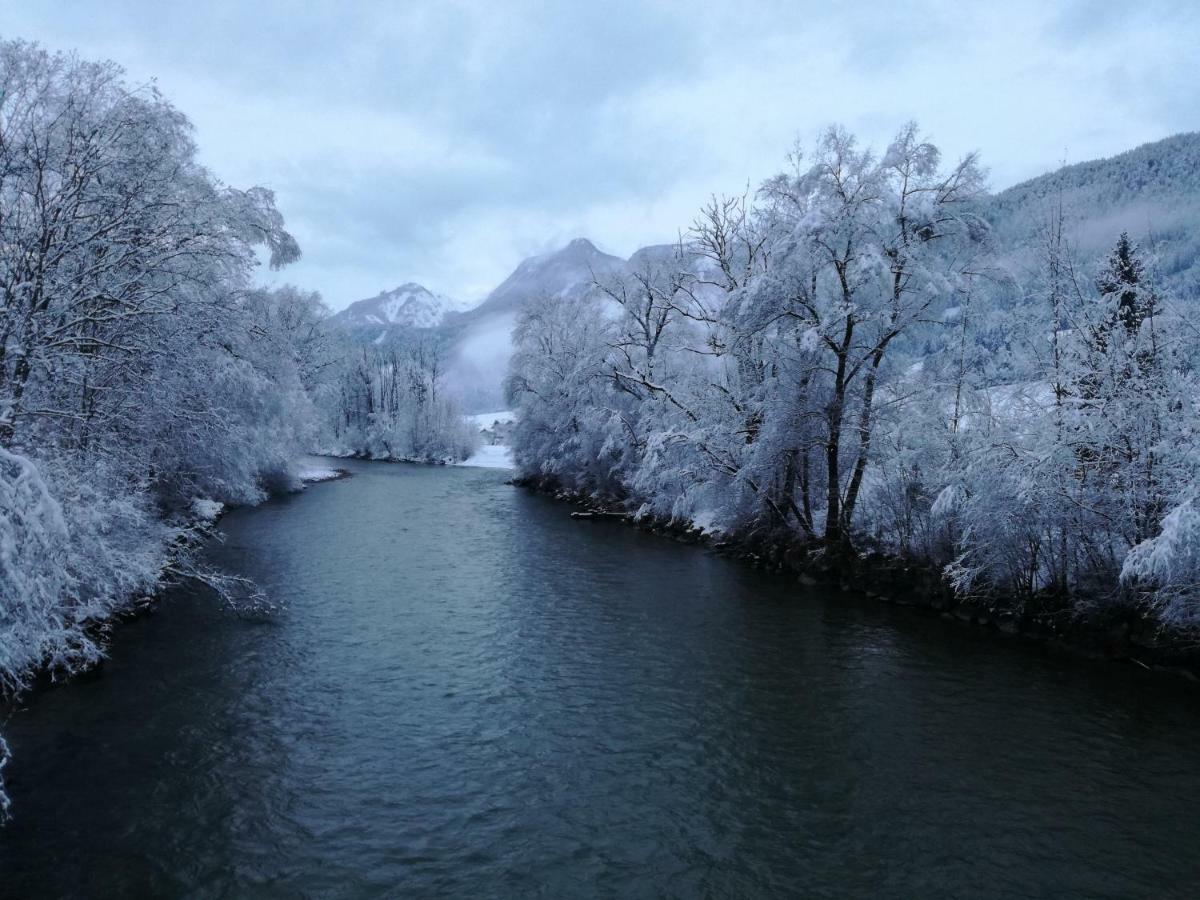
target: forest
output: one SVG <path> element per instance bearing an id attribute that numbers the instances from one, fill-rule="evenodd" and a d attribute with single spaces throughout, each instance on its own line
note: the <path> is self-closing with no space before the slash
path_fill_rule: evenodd
<path id="1" fill-rule="evenodd" d="M 625 275 L 597 278 L 586 305 L 549 295 L 529 298 L 518 322 L 508 395 L 517 415 L 515 463 L 526 482 L 628 512 L 641 521 L 682 527 L 816 569 L 852 571 L 870 554 L 900 560 L 936 574 L 960 600 L 1017 630 L 1031 616 L 1065 633 L 1087 621 L 1190 644 L 1200 615 L 1200 513 L 1194 496 L 1197 332 L 1178 257 L 1191 241 L 1112 232 L 1106 253 L 1088 254 L 1071 239 L 1079 224 L 1108 210 L 1065 189 L 1071 169 L 1013 216 L 1011 196 L 993 202 L 975 154 L 950 163 L 913 123 L 878 153 L 836 126 L 788 156 L 786 168 L 750 194 L 713 196 L 673 246 L 659 247 Z M 1144 178 L 1145 162 L 1128 154 L 1129 181 Z"/>

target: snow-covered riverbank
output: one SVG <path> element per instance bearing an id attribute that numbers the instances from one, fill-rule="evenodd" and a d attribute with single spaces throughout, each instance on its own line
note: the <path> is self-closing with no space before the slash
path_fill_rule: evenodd
<path id="1" fill-rule="evenodd" d="M 462 466 L 486 468 L 513 469 L 512 448 L 502 445 L 484 445 L 466 460 L 457 464 Z"/>
<path id="2" fill-rule="evenodd" d="M 319 483 L 344 477 L 348 477 L 349 473 L 344 469 L 336 468 L 326 465 L 318 458 L 306 457 L 300 461 L 297 472 L 298 476 L 303 484 Z"/>
<path id="3" fill-rule="evenodd" d="M 511 446 L 512 428 L 516 420 L 515 413 L 511 410 L 501 410 L 493 412 L 477 414 L 466 417 L 480 432 L 483 443 L 471 456 L 459 465 L 486 468 L 510 469 L 514 468 Z"/>

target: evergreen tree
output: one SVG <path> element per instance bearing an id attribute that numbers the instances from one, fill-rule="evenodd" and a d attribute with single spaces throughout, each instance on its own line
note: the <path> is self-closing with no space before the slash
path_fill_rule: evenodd
<path id="1" fill-rule="evenodd" d="M 1113 314 L 1114 323 L 1119 320 L 1129 335 L 1135 334 L 1147 317 L 1153 314 L 1152 298 L 1145 293 L 1142 286 L 1145 268 L 1138 245 L 1132 242 L 1127 232 L 1122 232 L 1117 243 L 1097 277 L 1096 286 L 1101 297 L 1107 299 L 1116 298 L 1117 304 Z"/>

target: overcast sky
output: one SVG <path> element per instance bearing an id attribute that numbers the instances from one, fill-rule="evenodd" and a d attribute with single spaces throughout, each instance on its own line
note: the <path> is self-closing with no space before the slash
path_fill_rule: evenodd
<path id="1" fill-rule="evenodd" d="M 481 2 L 305 3 L 0 0 L 0 34 L 116 60 L 138 81 L 155 77 L 165 94 L 194 121 L 202 159 L 227 184 L 269 186 L 306 256 L 282 277 L 320 291 L 334 309 L 411 279 L 458 298 L 479 299 L 525 257 L 585 235 L 610 252 L 627 255 L 640 246 L 671 239 L 710 193 L 738 191 L 778 170 L 789 146 L 836 120 L 870 143 L 881 144 L 907 119 L 915 118 L 950 157 L 978 148 L 998 189 L 1067 161 L 1107 155 L 1200 125 L 1200 3 L 1099 0 L 1072 2 L 787 2 L 783 0 L 600 2 Z"/>

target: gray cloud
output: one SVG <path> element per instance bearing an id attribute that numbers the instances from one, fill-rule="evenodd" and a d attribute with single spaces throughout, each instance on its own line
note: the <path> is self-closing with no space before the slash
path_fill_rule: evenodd
<path id="1" fill-rule="evenodd" d="M 1200 21 L 1189 2 L 1043 4 L 1029 0 L 980 5 L 932 0 L 844 5 L 752 0 L 718 6 L 668 0 L 585 4 L 572 2 L 242 3 L 127 2 L 9 4 L 0 14 L 0 33 L 120 61 L 137 81 L 156 77 L 165 93 L 195 121 L 202 158 L 224 181 L 272 186 L 307 255 L 282 277 L 320 290 L 334 308 L 414 278 L 450 294 L 477 298 L 525 256 L 582 233 L 618 254 L 672 237 L 711 191 L 738 191 L 776 170 L 792 140 L 838 120 L 878 145 L 903 121 L 916 117 L 951 157 L 980 148 L 997 188 L 1047 170 L 1064 158 L 1081 161 L 1197 126 L 1200 102 L 1191 82 Z"/>

